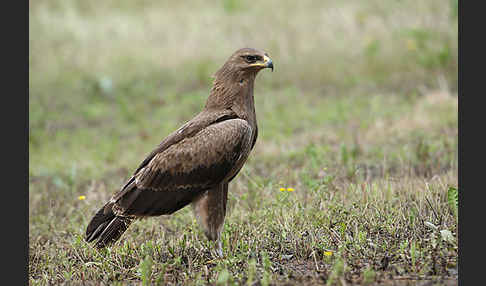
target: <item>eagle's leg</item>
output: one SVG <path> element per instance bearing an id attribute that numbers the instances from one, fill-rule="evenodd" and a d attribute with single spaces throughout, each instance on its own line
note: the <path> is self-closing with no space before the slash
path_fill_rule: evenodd
<path id="1" fill-rule="evenodd" d="M 207 238 L 211 241 L 215 243 L 215 250 L 217 255 L 221 257 L 223 256 L 222 250 L 221 233 L 225 217 L 227 197 L 228 185 L 227 183 L 223 183 L 211 189 L 210 189 L 192 203 L 195 216 L 202 228 Z"/>

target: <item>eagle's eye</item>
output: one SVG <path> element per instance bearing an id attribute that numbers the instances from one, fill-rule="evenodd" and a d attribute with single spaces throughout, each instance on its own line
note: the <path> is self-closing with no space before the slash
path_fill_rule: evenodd
<path id="1" fill-rule="evenodd" d="M 262 58 L 257 55 L 245 55 L 243 56 L 242 56 L 248 64 L 249 63 L 253 63 L 260 59 L 260 58 Z"/>

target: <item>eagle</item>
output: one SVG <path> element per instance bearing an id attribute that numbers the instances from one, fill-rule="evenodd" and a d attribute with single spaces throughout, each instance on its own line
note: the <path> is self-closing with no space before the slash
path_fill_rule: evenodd
<path id="1" fill-rule="evenodd" d="M 220 69 L 215 73 L 212 88 L 202 111 L 164 139 L 141 163 L 124 185 L 96 213 L 87 226 L 85 239 L 88 243 L 95 242 L 96 248 L 101 249 L 117 241 L 135 219 L 171 214 L 191 204 L 195 216 L 207 239 L 214 243 L 214 253 L 222 257 L 221 233 L 225 217 L 227 205 L 228 185 L 241 170 L 255 144 L 258 134 L 258 130 L 254 102 L 254 81 L 259 71 L 266 68 L 273 70 L 273 61 L 266 52 L 252 48 L 242 48 L 233 53 Z"/>

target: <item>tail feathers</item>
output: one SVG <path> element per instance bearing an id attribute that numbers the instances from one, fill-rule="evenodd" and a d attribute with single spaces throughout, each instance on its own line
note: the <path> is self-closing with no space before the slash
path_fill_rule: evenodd
<path id="1" fill-rule="evenodd" d="M 127 230 L 133 219 L 129 217 L 116 216 L 110 208 L 105 214 L 105 206 L 98 211 L 89 224 L 86 231 L 86 242 L 92 242 L 98 240 L 95 246 L 98 248 L 103 248 L 113 243 L 119 239 L 123 233 Z"/>

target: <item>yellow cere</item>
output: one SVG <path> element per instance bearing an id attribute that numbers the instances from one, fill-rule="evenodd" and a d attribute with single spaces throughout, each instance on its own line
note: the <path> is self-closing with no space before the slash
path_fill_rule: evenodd
<path id="1" fill-rule="evenodd" d="M 86 196 L 82 195 L 78 197 L 78 200 L 85 200 L 86 198 Z"/>

